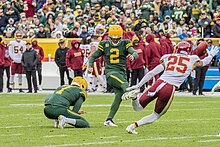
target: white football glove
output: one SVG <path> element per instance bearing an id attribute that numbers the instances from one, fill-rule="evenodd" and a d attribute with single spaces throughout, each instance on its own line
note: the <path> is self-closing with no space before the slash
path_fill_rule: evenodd
<path id="1" fill-rule="evenodd" d="M 211 50 L 206 52 L 208 52 L 208 56 L 209 55 L 213 57 L 219 52 L 218 46 L 213 46 Z"/>
<path id="2" fill-rule="evenodd" d="M 130 91 L 135 89 L 139 89 L 141 88 L 137 85 L 136 85 L 126 88 L 126 91 Z"/>

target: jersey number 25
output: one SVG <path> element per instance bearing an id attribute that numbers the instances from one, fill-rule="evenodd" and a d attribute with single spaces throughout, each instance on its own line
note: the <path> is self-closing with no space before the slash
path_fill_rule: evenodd
<path id="1" fill-rule="evenodd" d="M 185 73 L 185 71 L 186 71 L 188 67 L 187 68 L 187 64 L 184 63 L 185 61 L 188 62 L 190 61 L 190 58 L 186 57 L 172 56 L 171 55 L 168 59 L 168 63 L 167 66 L 166 71 L 176 71 L 181 73 Z"/>

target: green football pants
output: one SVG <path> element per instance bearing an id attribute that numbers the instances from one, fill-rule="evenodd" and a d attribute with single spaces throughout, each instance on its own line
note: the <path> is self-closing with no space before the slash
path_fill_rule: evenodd
<path id="1" fill-rule="evenodd" d="M 61 115 L 62 115 L 68 118 L 76 119 L 76 124 L 73 126 L 80 128 L 85 128 L 89 127 L 89 124 L 86 119 L 85 119 L 76 113 L 75 113 L 70 110 L 63 107 L 50 105 L 47 105 L 44 109 L 44 113 L 47 118 L 52 119 L 58 119 L 58 116 Z"/>
<path id="2" fill-rule="evenodd" d="M 107 81 L 109 85 L 113 87 L 115 94 L 115 98 L 111 106 L 109 116 L 108 114 L 108 118 L 114 118 L 115 115 L 118 110 L 119 107 L 122 100 L 121 101 L 121 97 L 126 90 L 126 89 L 128 86 L 129 85 L 126 79 L 125 75 L 124 75 L 117 73 L 113 73 L 108 77 Z"/>

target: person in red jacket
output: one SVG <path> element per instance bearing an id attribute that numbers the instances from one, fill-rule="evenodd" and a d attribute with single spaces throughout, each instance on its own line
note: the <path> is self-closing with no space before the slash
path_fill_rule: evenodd
<path id="1" fill-rule="evenodd" d="M 9 56 L 8 46 L 8 42 L 6 40 L 3 42 L 5 49 L 5 54 L 4 61 L 5 59 L 4 70 L 6 71 L 7 81 L 7 85 L 8 93 L 12 92 L 12 90 L 9 85 L 10 75 L 10 69 L 12 60 L 11 59 Z M 4 73 L 3 74 L 4 76 Z"/>
<path id="2" fill-rule="evenodd" d="M 4 92 L 3 91 L 3 75 L 5 60 L 4 61 L 5 54 L 5 48 L 3 44 L 1 42 L 2 42 L 2 38 L 0 37 L 0 93 Z"/>
<path id="3" fill-rule="evenodd" d="M 83 72 L 82 73 L 82 68 L 84 60 L 83 54 L 81 49 L 80 48 L 80 42 L 76 40 L 72 40 L 71 43 L 72 48 L 67 51 L 66 58 L 66 63 L 68 68 L 74 71 L 74 77 L 79 76 L 83 77 L 82 76 Z"/>
<path id="4" fill-rule="evenodd" d="M 43 48 L 38 45 L 38 42 L 36 38 L 33 38 L 32 41 L 32 46 L 34 49 L 38 54 L 38 60 L 37 67 L 38 79 L 39 83 L 38 90 L 40 90 L 41 92 L 42 88 L 42 61 L 44 58 L 44 53 Z"/>
<path id="5" fill-rule="evenodd" d="M 131 86 L 138 84 L 137 83 L 137 78 L 140 82 L 143 77 L 144 77 L 145 71 L 144 67 L 146 62 L 145 60 L 146 60 L 145 56 L 146 56 L 145 44 L 141 43 L 139 43 L 139 38 L 137 37 L 133 37 L 132 41 L 133 47 L 136 51 L 138 54 L 138 58 L 132 61 L 127 61 L 127 66 L 129 71 L 131 71 Z M 143 92 L 145 87 L 143 85 L 141 88 L 142 93 Z"/>
<path id="6" fill-rule="evenodd" d="M 156 66 L 160 64 L 161 52 L 161 48 L 160 44 L 156 43 L 154 39 L 154 35 L 152 34 L 148 34 L 145 39 L 148 44 L 146 47 L 147 56 L 146 57 L 146 69 L 147 67 L 149 71 L 153 70 Z M 152 79 L 151 79 L 148 84 L 148 85 L 152 85 L 153 81 Z M 159 74 L 155 76 L 154 77 L 156 81 L 159 77 Z"/>

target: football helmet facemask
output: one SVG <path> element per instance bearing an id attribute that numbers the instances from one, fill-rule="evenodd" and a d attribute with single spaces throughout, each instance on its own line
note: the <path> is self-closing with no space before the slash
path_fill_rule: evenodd
<path id="1" fill-rule="evenodd" d="M 183 41 L 179 43 L 178 42 L 175 53 L 179 53 L 187 55 L 191 52 L 191 46 L 188 42 L 184 41 Z"/>
<path id="2" fill-rule="evenodd" d="M 113 25 L 111 26 L 110 27 L 108 33 L 110 39 L 113 45 L 116 46 L 120 43 L 123 33 L 123 30 L 121 26 L 119 25 Z"/>

